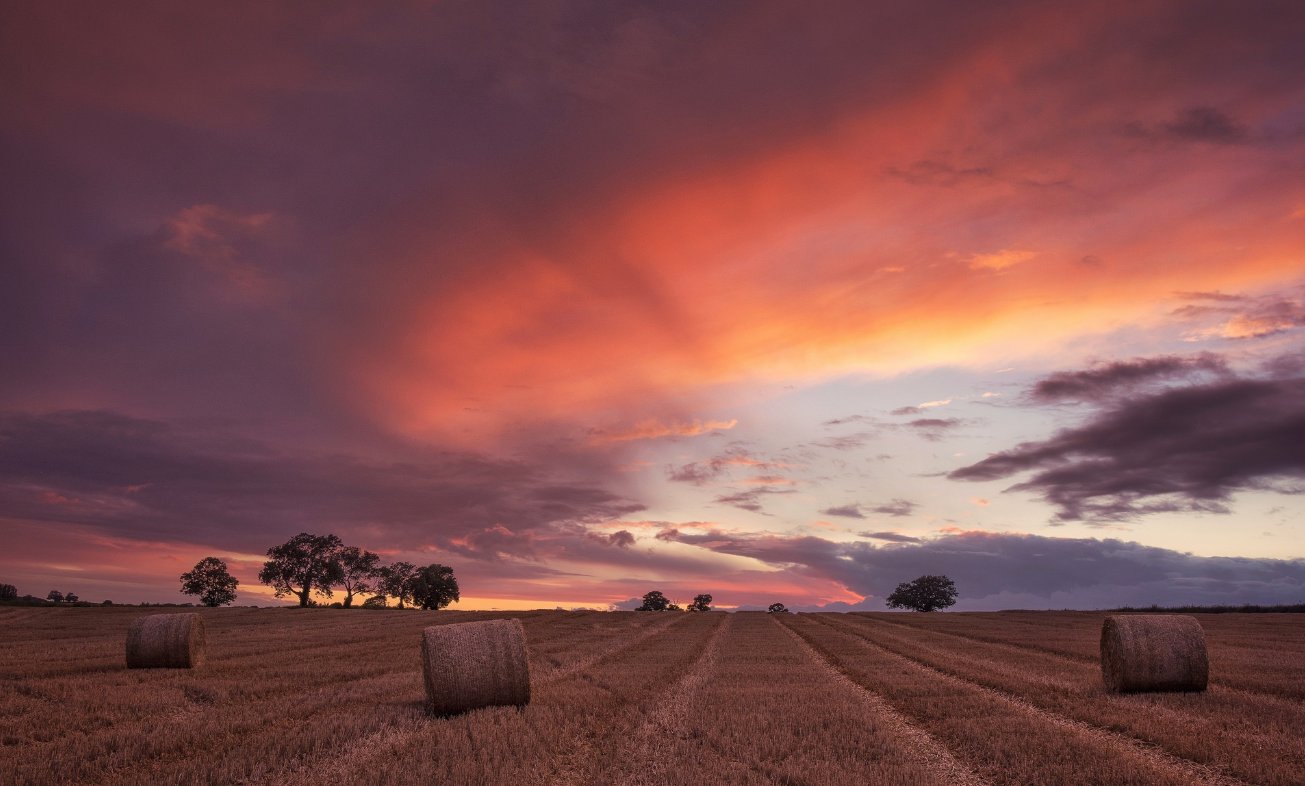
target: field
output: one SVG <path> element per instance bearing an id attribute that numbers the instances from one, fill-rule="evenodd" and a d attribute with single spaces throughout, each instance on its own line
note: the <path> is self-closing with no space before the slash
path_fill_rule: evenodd
<path id="1" fill-rule="evenodd" d="M 1305 784 L 1305 614 L 1198 614 L 1209 640 L 1212 685 L 1205 694 L 1113 696 L 1102 691 L 1097 656 L 1101 613 L 842 614 L 525 612 L 514 613 L 267 609 L 205 609 L 209 662 L 199 670 L 126 670 L 122 643 L 132 618 L 158 610 L 0 608 L 0 783 L 9 784 L 555 784 L 1266 784 Z M 428 625 L 509 616 L 521 618 L 529 640 L 533 701 L 526 709 L 490 708 L 443 720 L 425 715 L 418 647 L 420 630 Z"/>

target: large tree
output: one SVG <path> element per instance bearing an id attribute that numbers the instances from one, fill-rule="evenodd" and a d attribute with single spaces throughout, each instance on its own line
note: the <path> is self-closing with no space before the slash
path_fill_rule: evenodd
<path id="1" fill-rule="evenodd" d="M 438 610 L 460 599 L 459 587 L 452 568 L 439 564 L 431 564 L 418 570 L 412 582 L 412 593 L 414 604 L 426 610 Z"/>
<path id="2" fill-rule="evenodd" d="M 16 599 L 18 595 L 17 588 L 11 584 L 0 584 L 0 600 L 12 600 Z"/>
<path id="3" fill-rule="evenodd" d="M 956 602 L 957 590 L 953 581 L 945 576 L 924 575 L 910 582 L 901 583 L 887 598 L 887 606 L 894 608 L 906 608 L 922 612 L 931 612 L 951 606 Z"/>
<path id="4" fill-rule="evenodd" d="M 216 607 L 229 604 L 235 600 L 239 581 L 231 576 L 225 563 L 216 557 L 209 556 L 199 561 L 192 570 L 181 575 L 181 590 L 184 594 L 197 595 L 205 606 Z"/>
<path id="5" fill-rule="evenodd" d="M 301 532 L 285 543 L 267 550 L 268 559 L 259 575 L 260 581 L 272 587 L 277 597 L 293 594 L 297 596 L 301 607 L 310 606 L 310 596 L 314 593 L 327 597 L 332 596 L 332 587 L 340 584 L 344 577 L 339 555 L 344 543 L 334 534 L 322 536 Z"/>
<path id="6" fill-rule="evenodd" d="M 641 605 L 635 609 L 638 611 L 656 611 L 675 610 L 679 608 L 673 604 L 664 595 L 661 591 L 654 590 L 647 593 L 643 596 Z"/>
<path id="7" fill-rule="evenodd" d="M 342 549 L 339 554 L 342 573 L 341 584 L 346 592 L 342 605 L 347 608 L 351 606 L 355 594 L 368 594 L 374 591 L 379 571 L 379 555 L 363 550 L 358 547 L 350 546 Z"/>
<path id="8" fill-rule="evenodd" d="M 379 569 L 379 578 L 377 590 L 384 595 L 394 597 L 399 601 L 398 607 L 402 609 L 406 600 L 411 600 L 413 596 L 414 584 L 418 569 L 413 564 L 406 562 L 397 562 Z"/>
<path id="9" fill-rule="evenodd" d="M 692 602 L 686 609 L 691 612 L 705 612 L 710 610 L 713 597 L 709 594 L 704 593 L 695 596 Z"/>

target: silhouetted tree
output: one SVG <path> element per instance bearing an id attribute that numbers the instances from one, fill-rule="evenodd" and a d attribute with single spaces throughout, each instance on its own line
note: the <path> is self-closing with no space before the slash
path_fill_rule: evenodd
<path id="1" fill-rule="evenodd" d="M 79 596 L 75 593 L 69 592 L 64 597 L 64 601 L 70 603 L 75 603 L 79 600 Z"/>
<path id="2" fill-rule="evenodd" d="M 199 561 L 190 572 L 183 573 L 180 577 L 182 594 L 197 595 L 205 606 L 216 607 L 232 603 L 236 597 L 236 592 L 239 582 L 228 571 L 227 565 L 220 559 L 210 556 Z"/>
<path id="3" fill-rule="evenodd" d="M 692 603 L 688 606 L 687 610 L 691 612 L 703 612 L 710 611 L 711 605 L 713 599 L 710 594 L 700 594 L 695 596 Z"/>
<path id="4" fill-rule="evenodd" d="M 363 601 L 362 608 L 367 609 L 385 608 L 387 607 L 385 595 L 373 595 Z"/>
<path id="5" fill-rule="evenodd" d="M 789 611 L 783 603 L 777 602 L 769 605 L 768 610 L 769 613 L 787 613 Z"/>
<path id="6" fill-rule="evenodd" d="M 415 581 L 418 569 L 410 563 L 404 562 L 397 562 L 380 569 L 379 581 L 377 589 L 381 594 L 396 598 L 400 609 L 404 608 L 405 600 L 412 600 Z"/>
<path id="7" fill-rule="evenodd" d="M 17 598 L 18 594 L 17 588 L 11 584 L 0 584 L 0 600 L 13 600 Z"/>
<path id="8" fill-rule="evenodd" d="M 638 611 L 655 611 L 678 610 L 678 607 L 673 604 L 659 591 L 650 591 L 643 596 L 641 605 L 635 609 Z"/>
<path id="9" fill-rule="evenodd" d="M 924 575 L 910 582 L 901 583 L 887 599 L 887 606 L 894 608 L 906 608 L 922 612 L 932 612 L 952 605 L 956 602 L 957 590 L 953 581 L 945 576 Z"/>
<path id="10" fill-rule="evenodd" d="M 432 564 L 417 570 L 412 582 L 412 596 L 414 604 L 426 610 L 437 610 L 446 606 L 451 602 L 460 600 L 459 587 L 452 568 L 438 564 Z"/>
<path id="11" fill-rule="evenodd" d="M 353 546 L 343 548 L 340 552 L 339 557 L 342 570 L 342 578 L 341 583 L 346 593 L 342 605 L 347 608 L 351 606 L 355 594 L 367 594 L 373 591 L 379 570 L 379 555 Z"/>
<path id="12" fill-rule="evenodd" d="M 56 603 L 62 602 L 64 599 L 63 593 L 57 590 L 52 590 L 47 594 L 47 599 Z"/>
<path id="13" fill-rule="evenodd" d="M 279 598 L 291 593 L 297 596 L 301 607 L 315 606 L 310 597 L 314 592 L 325 597 L 332 597 L 332 587 L 341 583 L 343 571 L 339 559 L 339 553 L 343 547 L 341 540 L 333 534 L 323 536 L 301 533 L 285 543 L 268 550 L 267 554 L 270 558 L 259 573 L 259 581 L 272 587 Z"/>

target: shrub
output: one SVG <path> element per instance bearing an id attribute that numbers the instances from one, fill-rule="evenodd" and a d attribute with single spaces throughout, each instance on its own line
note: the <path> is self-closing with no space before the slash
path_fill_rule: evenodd
<path id="1" fill-rule="evenodd" d="M 15 600 L 18 596 L 17 588 L 11 584 L 0 584 L 0 600 Z"/>
<path id="2" fill-rule="evenodd" d="M 778 602 L 770 604 L 767 610 L 770 613 L 787 613 L 789 611 L 783 603 Z"/>

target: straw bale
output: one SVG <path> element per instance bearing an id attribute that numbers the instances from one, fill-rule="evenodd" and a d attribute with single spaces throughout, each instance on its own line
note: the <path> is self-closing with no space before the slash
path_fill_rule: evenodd
<path id="1" fill-rule="evenodd" d="M 1209 664 L 1204 633 L 1198 621 L 1192 616 L 1182 615 L 1148 614 L 1144 615 L 1119 615 L 1107 617 L 1103 624 L 1101 638 L 1101 660 L 1103 680 L 1108 691 L 1119 693 L 1149 691 L 1203 691 L 1207 688 Z"/>
<path id="2" fill-rule="evenodd" d="M 423 670 L 428 706 L 433 714 L 447 716 L 486 706 L 524 706 L 530 701 L 530 685 L 527 650 L 523 626 L 518 619 L 500 619 L 433 626 L 424 629 L 421 644 Z"/>
<path id="3" fill-rule="evenodd" d="M 198 613 L 155 614 L 134 620 L 129 630 L 126 641 L 126 659 L 129 668 L 193 668 L 203 665 L 205 654 L 205 638 L 203 620 Z"/>

